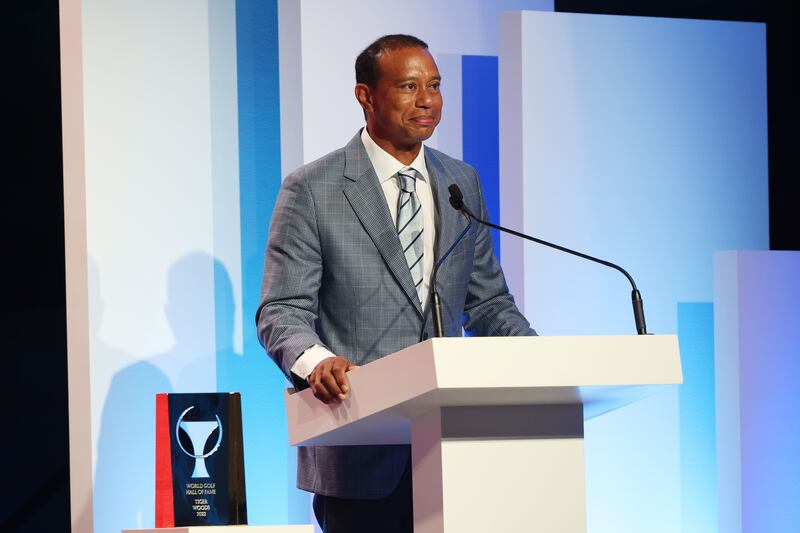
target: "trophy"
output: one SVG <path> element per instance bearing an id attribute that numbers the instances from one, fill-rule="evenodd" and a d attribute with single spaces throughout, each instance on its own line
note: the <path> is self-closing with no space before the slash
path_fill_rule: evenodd
<path id="1" fill-rule="evenodd" d="M 198 393 L 194 394 L 158 394 L 156 400 L 156 527 L 247 524 L 244 478 L 240 395 L 236 393 Z"/>
<path id="2" fill-rule="evenodd" d="M 219 416 L 215 415 L 216 421 L 184 421 L 183 418 L 195 406 L 190 406 L 181 415 L 176 426 L 176 440 L 182 451 L 187 455 L 195 459 L 195 465 L 192 474 L 192 478 L 206 478 L 210 477 L 205 466 L 205 458 L 211 456 L 218 450 L 222 440 L 222 425 Z M 204 448 L 209 436 L 217 429 L 219 429 L 216 443 L 212 449 L 207 453 L 203 453 Z M 188 435 L 192 445 L 193 452 L 189 452 L 184 448 L 180 438 L 179 430 L 183 430 Z"/>

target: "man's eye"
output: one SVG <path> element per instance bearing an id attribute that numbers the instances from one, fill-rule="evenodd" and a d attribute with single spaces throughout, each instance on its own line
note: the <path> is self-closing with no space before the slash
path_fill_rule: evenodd
<path id="1" fill-rule="evenodd" d="M 406 88 L 410 90 L 412 90 L 416 89 L 416 84 L 414 83 L 408 83 L 404 85 L 404 88 Z"/>
<path id="2" fill-rule="evenodd" d="M 437 90 L 440 88 L 440 82 L 436 82 L 432 84 L 431 83 L 431 88 Z"/>

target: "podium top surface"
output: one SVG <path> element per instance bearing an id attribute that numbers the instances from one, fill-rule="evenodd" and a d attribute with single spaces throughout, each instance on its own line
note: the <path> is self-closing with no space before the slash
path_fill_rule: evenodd
<path id="1" fill-rule="evenodd" d="M 349 372 L 351 390 L 342 404 L 326 405 L 315 398 L 311 390 L 285 394 L 291 445 L 393 444 L 410 442 L 410 420 L 433 407 L 444 406 L 578 404 L 584 405 L 584 418 L 588 419 L 639 400 L 682 382 L 682 372 L 676 335 L 648 335 L 644 336 L 505 337 L 435 338 L 412 346 Z"/>

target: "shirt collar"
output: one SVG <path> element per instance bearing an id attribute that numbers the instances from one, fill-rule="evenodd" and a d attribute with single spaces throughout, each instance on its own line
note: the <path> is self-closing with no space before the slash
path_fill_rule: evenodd
<path id="1" fill-rule="evenodd" d="M 380 183 L 384 182 L 395 177 L 398 172 L 405 169 L 412 168 L 418 172 L 423 181 L 429 181 L 425 157 L 425 149 L 423 145 L 417 156 L 410 165 L 404 165 L 383 149 L 371 138 L 365 126 L 361 133 L 361 139 L 370 161 L 375 171 Z"/>

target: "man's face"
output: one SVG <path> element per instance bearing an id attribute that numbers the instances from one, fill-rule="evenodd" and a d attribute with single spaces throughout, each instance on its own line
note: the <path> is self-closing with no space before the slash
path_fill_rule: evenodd
<path id="1" fill-rule="evenodd" d="M 440 91 L 440 74 L 433 58 L 426 49 L 418 47 L 407 47 L 383 53 L 378 58 L 380 75 L 375 87 L 357 86 L 356 93 L 367 113 L 367 124 L 369 133 L 378 144 L 390 153 L 418 151 L 421 142 L 429 138 L 440 121 L 442 104 L 442 97 Z"/>

